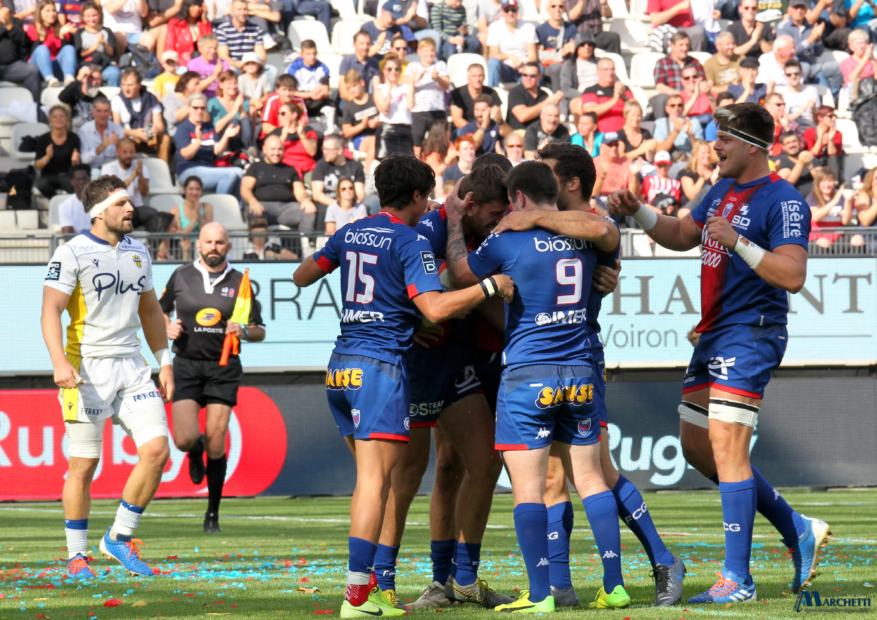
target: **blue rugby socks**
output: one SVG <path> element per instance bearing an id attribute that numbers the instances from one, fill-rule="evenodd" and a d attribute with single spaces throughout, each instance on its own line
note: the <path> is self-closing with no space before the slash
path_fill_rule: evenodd
<path id="1" fill-rule="evenodd" d="M 529 600 L 534 603 L 543 601 L 550 593 L 547 530 L 548 521 L 547 510 L 545 504 L 529 503 L 517 504 L 514 510 L 515 529 L 529 578 Z"/>
<path id="2" fill-rule="evenodd" d="M 744 580 L 744 585 L 750 585 L 752 581 L 749 571 L 753 528 L 757 502 L 756 491 L 756 484 L 754 478 L 738 482 L 720 482 L 719 487 L 721 495 L 726 547 L 724 565 L 727 570 L 731 571 Z"/>
<path id="3" fill-rule="evenodd" d="M 574 522 L 574 514 L 571 501 L 567 501 L 547 507 L 548 523 L 548 540 L 550 585 L 557 589 L 565 590 L 572 586 L 569 561 L 570 540 Z"/>
<path id="4" fill-rule="evenodd" d="M 453 567 L 453 562 L 457 541 L 452 539 L 450 540 L 431 540 L 431 556 L 433 575 L 433 581 L 440 583 L 444 585 L 451 574 Z"/>
<path id="5" fill-rule="evenodd" d="M 601 557 L 604 570 L 603 583 L 605 592 L 611 593 L 617 585 L 624 586 L 621 566 L 620 547 L 620 533 L 618 521 L 618 510 L 615 498 L 609 490 L 584 498 L 583 503 Z"/>
<path id="6" fill-rule="evenodd" d="M 374 560 L 374 569 L 377 579 L 378 584 L 382 590 L 395 590 L 396 562 L 401 547 L 378 544 Z"/>
<path id="7" fill-rule="evenodd" d="M 806 527 L 802 518 L 766 480 L 756 468 L 751 466 L 755 483 L 757 498 L 757 509 L 778 531 L 787 545 L 792 546 L 804 532 Z"/>
<path id="8" fill-rule="evenodd" d="M 468 543 L 456 542 L 455 549 L 453 575 L 458 584 L 463 585 L 470 585 L 476 582 L 480 559 L 481 543 Z"/>
<path id="9" fill-rule="evenodd" d="M 668 550 L 657 532 L 647 507 L 641 494 L 636 486 L 624 477 L 620 476 L 612 491 L 617 504 L 618 513 L 630 530 L 634 533 L 646 552 L 653 567 L 657 564 L 671 566 L 675 560 Z"/>

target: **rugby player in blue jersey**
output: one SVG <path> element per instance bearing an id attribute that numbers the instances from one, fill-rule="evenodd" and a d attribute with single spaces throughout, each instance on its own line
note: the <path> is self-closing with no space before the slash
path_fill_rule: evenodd
<path id="1" fill-rule="evenodd" d="M 327 245 L 301 264 L 293 276 L 296 286 L 307 287 L 340 266 L 343 307 L 341 330 L 330 359 L 326 382 L 329 405 L 341 433 L 355 457 L 358 478 L 352 500 L 347 587 L 341 618 L 406 615 L 407 608 L 397 609 L 381 594 L 372 570 L 390 485 L 390 475 L 409 439 L 409 388 L 404 359 L 420 314 L 436 323 L 470 310 L 489 297 L 499 295 L 510 302 L 514 295 L 514 282 L 507 276 L 494 276 L 462 290 L 443 293 L 436 261 L 428 242 L 412 229 L 426 210 L 428 196 L 436 183 L 431 168 L 410 155 L 384 159 L 374 174 L 382 209 L 378 215 L 352 223 L 328 239 Z"/>
<path id="2" fill-rule="evenodd" d="M 494 415 L 488 404 L 470 358 L 469 340 L 473 316 L 449 321 L 435 328 L 437 338 L 408 350 L 407 367 L 410 384 L 410 441 L 392 475 L 392 489 L 376 555 L 375 570 L 381 591 L 397 607 L 401 606 L 395 591 L 396 563 L 408 511 L 421 483 L 429 461 L 431 430 L 437 427 L 437 460 L 445 458 L 448 451 L 458 455 L 462 465 L 462 479 L 454 481 L 437 463 L 435 484 L 430 508 L 431 546 L 433 565 L 433 581 L 409 609 L 448 607 L 453 601 L 476 603 L 490 609 L 515 599 L 494 592 L 478 576 L 481 544 L 502 462 L 494 447 Z M 479 165 L 461 182 L 463 190 L 473 189 L 474 198 L 461 223 L 468 240 L 477 247 L 508 209 L 508 195 L 505 188 L 505 172 L 493 165 Z M 428 240 L 441 270 L 444 266 L 447 235 L 446 211 L 441 208 L 424 214 L 414 231 Z M 416 342 L 427 339 L 422 332 Z"/>
<path id="3" fill-rule="evenodd" d="M 754 518 L 757 508 L 779 531 L 792 551 L 795 568 L 793 588 L 796 592 L 806 586 L 816 564 L 820 547 L 828 535 L 828 524 L 796 513 L 749 462 L 749 445 L 771 372 L 780 365 L 787 345 L 788 292 L 798 293 L 805 283 L 811 211 L 793 186 L 769 170 L 768 150 L 773 141 L 774 120 L 759 104 L 745 103 L 726 106 L 713 113 L 718 128 L 715 149 L 721 181 L 715 184 L 698 207 L 682 220 L 653 213 L 625 189 L 612 194 L 608 202 L 613 212 L 633 217 L 654 241 L 671 250 L 684 251 L 702 245 L 701 305 L 702 319 L 696 328 L 701 337 L 684 378 L 681 417 L 681 441 L 686 459 L 705 476 L 718 482 L 721 494 L 726 548 L 724 565 L 713 588 L 688 600 L 692 604 L 755 601 L 757 592 L 749 569 Z"/>
<path id="4" fill-rule="evenodd" d="M 605 365 L 598 318 L 602 303 L 603 295 L 593 294 L 588 297 L 586 326 L 590 333 L 590 340 L 599 375 L 595 388 L 600 391 L 601 465 L 605 482 L 612 492 L 617 504 L 619 515 L 642 544 L 652 565 L 656 588 L 655 606 L 670 606 L 679 601 L 682 595 L 685 564 L 667 549 L 656 529 L 644 500 L 636 486 L 617 471 L 612 461 L 609 450 L 608 415 L 605 406 Z M 579 235 L 578 219 L 560 212 L 591 212 L 590 199 L 596 173 L 592 158 L 582 147 L 564 143 L 553 143 L 539 151 L 539 159 L 552 168 L 559 187 L 558 212 L 544 211 L 526 211 L 512 212 L 501 221 L 494 232 L 529 230 L 537 226 L 575 238 Z M 573 528 L 574 516 L 565 474 L 557 450 L 553 446 L 549 460 L 545 500 L 549 517 L 549 551 L 551 591 L 557 607 L 578 606 L 578 599 L 571 581 L 569 562 L 570 536 Z M 616 266 L 619 247 L 611 252 L 599 253 L 594 278 L 607 293 L 613 291 L 617 283 L 617 272 L 610 268 Z"/>
<path id="5" fill-rule="evenodd" d="M 594 391 L 598 378 L 585 321 L 598 252 L 614 251 L 620 239 L 616 225 L 594 214 L 579 214 L 584 240 L 554 234 L 544 229 L 491 235 L 474 253 L 468 254 L 462 234 L 459 209 L 449 200 L 448 260 L 454 281 L 461 285 L 479 281 L 479 274 L 506 273 L 515 278 L 517 293 L 506 309 L 504 368 L 497 408 L 496 448 L 501 451 L 512 482 L 516 531 L 531 585 L 515 602 L 497 607 L 497 611 L 539 613 L 555 611 L 555 600 L 550 591 L 548 516 L 544 498 L 550 446 L 556 442 L 565 468 L 581 496 L 592 527 L 604 567 L 605 607 L 626 607 L 630 602 L 622 579 L 618 511 L 612 494 L 605 485 L 600 467 L 599 391 Z M 506 180 L 512 210 L 557 210 L 558 186 L 550 166 L 537 162 L 524 162 L 510 172 Z"/>

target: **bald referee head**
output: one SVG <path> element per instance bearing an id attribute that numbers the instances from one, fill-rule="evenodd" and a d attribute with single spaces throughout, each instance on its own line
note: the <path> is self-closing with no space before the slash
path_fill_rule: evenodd
<path id="1" fill-rule="evenodd" d="M 201 230 L 198 241 L 198 247 L 201 258 L 206 265 L 212 268 L 220 267 L 224 266 L 227 254 L 231 247 L 227 229 L 221 224 L 217 222 L 212 222 L 205 225 Z"/>

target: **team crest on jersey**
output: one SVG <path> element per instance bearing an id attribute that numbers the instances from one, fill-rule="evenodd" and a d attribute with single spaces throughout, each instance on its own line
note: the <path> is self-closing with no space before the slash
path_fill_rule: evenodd
<path id="1" fill-rule="evenodd" d="M 138 255 L 134 255 L 133 257 L 133 261 L 138 268 L 141 268 L 142 264 L 142 260 L 140 256 Z"/>
<path id="2" fill-rule="evenodd" d="M 356 409 L 351 409 L 352 419 L 355 427 L 358 428 L 359 425 L 361 420 L 361 414 L 360 410 Z"/>
<path id="3" fill-rule="evenodd" d="M 589 418 L 578 422 L 578 430 L 579 434 L 583 436 L 587 436 L 591 428 L 591 419 Z"/>
<path id="4" fill-rule="evenodd" d="M 223 287 L 220 292 L 221 296 L 226 297 L 233 298 L 235 295 L 235 289 L 233 288 L 227 287 Z"/>
<path id="5" fill-rule="evenodd" d="M 45 281 L 57 281 L 60 279 L 61 267 L 61 262 L 51 262 L 48 267 L 47 273 L 45 277 Z"/>
<path id="6" fill-rule="evenodd" d="M 362 385 L 362 379 L 363 373 L 362 369 L 356 368 L 346 368 L 342 369 L 328 370 L 326 377 L 326 388 L 332 390 L 358 390 Z"/>
<path id="7" fill-rule="evenodd" d="M 574 384 L 569 386 L 562 386 L 555 388 L 545 387 L 540 390 L 535 402 L 536 406 L 541 409 L 546 409 L 555 407 L 565 402 L 574 406 L 579 406 L 583 404 L 590 404 L 593 399 L 594 385 L 590 384 L 576 385 Z"/>
<path id="8" fill-rule="evenodd" d="M 724 206 L 722 213 L 722 217 L 727 217 L 733 209 L 735 205 L 734 204 L 729 202 L 729 203 Z"/>

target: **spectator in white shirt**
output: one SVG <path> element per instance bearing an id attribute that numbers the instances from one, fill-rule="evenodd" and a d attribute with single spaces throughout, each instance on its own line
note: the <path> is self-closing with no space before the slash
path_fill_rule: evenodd
<path id="1" fill-rule="evenodd" d="M 520 82 L 519 68 L 529 62 L 538 62 L 537 48 L 538 38 L 535 28 L 531 23 L 518 21 L 518 0 L 502 0 L 503 19 L 493 22 L 489 27 L 486 41 L 489 53 L 488 68 L 488 86 L 495 87 L 502 82 Z"/>
<path id="2" fill-rule="evenodd" d="M 78 234 L 91 229 L 91 220 L 81 200 L 82 192 L 91 179 L 91 168 L 85 164 L 79 164 L 71 168 L 71 183 L 75 192 L 61 203 L 58 207 L 61 232 L 67 234 Z"/>
<path id="3" fill-rule="evenodd" d="M 450 86 L 450 81 L 447 66 L 444 61 L 436 61 L 437 51 L 434 41 L 430 38 L 419 40 L 418 49 L 419 62 L 408 62 L 401 82 L 413 84 L 415 102 L 412 112 L 412 133 L 415 157 L 419 157 L 422 143 L 427 130 L 433 121 L 439 118 L 446 118 L 448 114 L 445 95 Z"/>
<path id="4" fill-rule="evenodd" d="M 135 228 L 146 225 L 150 217 L 156 213 L 154 209 L 144 206 L 144 196 L 149 194 L 149 176 L 148 169 L 144 164 L 143 159 L 139 159 L 134 163 L 136 148 L 135 143 L 129 138 L 122 138 L 116 146 L 117 159 L 104 164 L 101 169 L 101 175 L 115 175 L 126 184 L 131 203 L 135 208 L 133 218 L 133 224 Z"/>
<path id="5" fill-rule="evenodd" d="M 804 80 L 801 63 L 794 59 L 787 62 L 784 69 L 788 85 L 778 87 L 777 91 L 782 95 L 786 105 L 786 112 L 790 121 L 796 121 L 802 130 L 814 126 L 813 113 L 814 107 L 818 105 L 820 101 L 819 93 L 814 85 L 804 85 Z"/>
<path id="6" fill-rule="evenodd" d="M 779 35 L 774 42 L 773 51 L 759 56 L 759 68 L 756 83 L 768 85 L 772 82 L 775 87 L 788 85 L 784 68 L 787 62 L 795 58 L 796 54 L 794 41 L 789 35 Z M 804 74 L 809 73 L 809 66 L 805 66 Z"/>
<path id="7" fill-rule="evenodd" d="M 93 119 L 82 126 L 78 132 L 82 150 L 81 158 L 83 163 L 89 165 L 97 172 L 106 162 L 116 159 L 116 146 L 121 138 L 125 137 L 124 128 L 110 120 L 111 114 L 111 105 L 109 100 L 102 95 L 95 98 L 92 104 L 92 113 Z"/>

